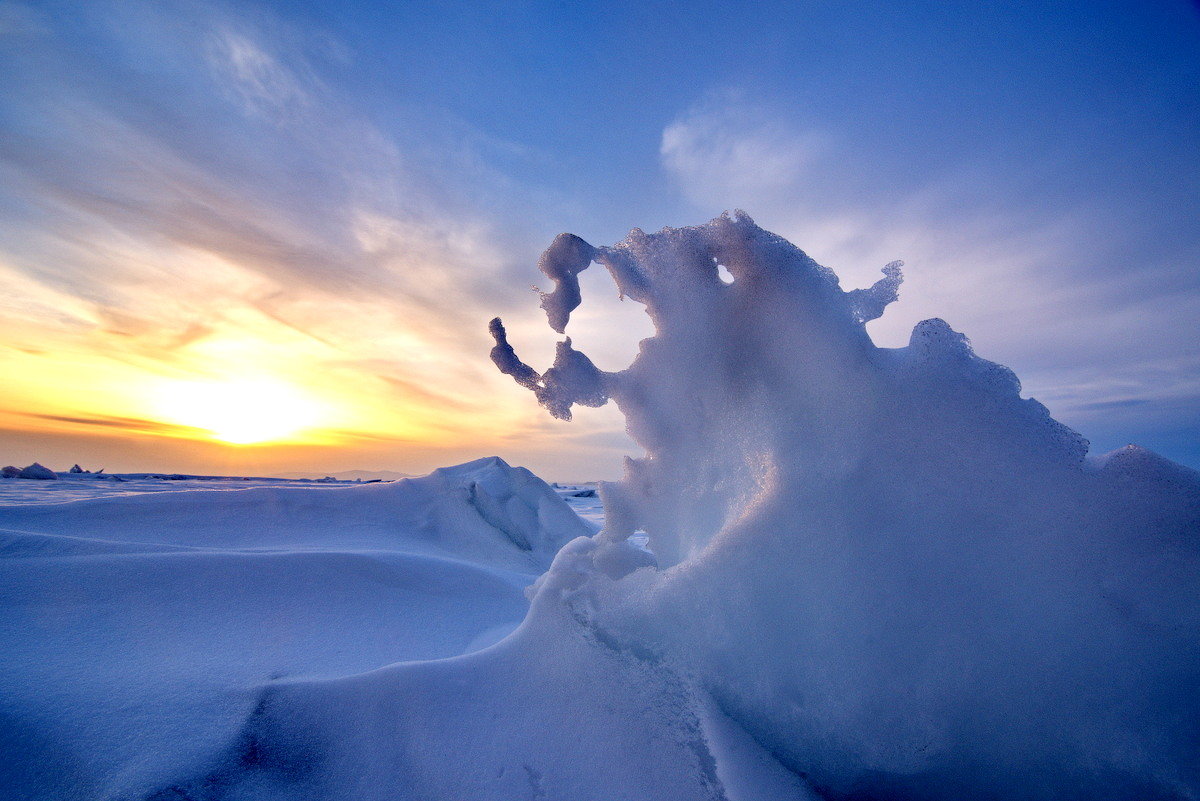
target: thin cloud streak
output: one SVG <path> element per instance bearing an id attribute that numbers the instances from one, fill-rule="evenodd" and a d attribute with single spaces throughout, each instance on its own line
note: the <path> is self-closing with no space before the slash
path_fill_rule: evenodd
<path id="1" fill-rule="evenodd" d="M 202 438 L 209 432 L 195 427 L 165 423 L 149 419 L 101 416 L 95 417 L 77 417 L 61 415 L 31 413 L 25 412 L 23 416 L 34 419 L 79 426 L 119 429 L 127 432 L 150 433 L 189 438 Z"/>

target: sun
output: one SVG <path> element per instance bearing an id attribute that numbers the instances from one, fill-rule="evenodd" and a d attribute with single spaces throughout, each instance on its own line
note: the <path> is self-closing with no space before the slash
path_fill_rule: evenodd
<path id="1" fill-rule="evenodd" d="M 157 405 L 159 414 L 173 423 L 208 431 L 214 439 L 230 444 L 245 445 L 286 440 L 320 423 L 323 407 L 299 388 L 282 381 L 263 378 L 217 381 L 189 381 L 171 382 L 162 386 Z"/>

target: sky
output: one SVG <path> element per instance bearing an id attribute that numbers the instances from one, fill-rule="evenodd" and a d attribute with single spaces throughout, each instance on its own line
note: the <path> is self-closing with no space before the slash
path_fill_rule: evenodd
<path id="1" fill-rule="evenodd" d="M 1200 5 L 1182 0 L 1061 2 L 497 3 L 287 2 L 20 2 L 0 1 L 0 462 L 129 471 L 259 474 L 384 469 L 415 473 L 493 453 L 557 481 L 618 477 L 623 454 L 638 454 L 614 408 L 579 410 L 573 422 L 554 421 L 489 361 L 488 319 L 502 315 L 520 355 L 537 368 L 550 364 L 555 340 L 533 295 L 537 255 L 563 230 L 599 245 L 619 242 L 631 229 L 696 224 L 738 207 L 837 272 L 845 289 L 869 285 L 890 260 L 906 261 L 901 300 L 867 328 L 880 346 L 902 346 L 916 321 L 939 316 L 970 337 L 979 355 L 1014 368 L 1025 390 L 1104 452 L 1133 442 L 1200 469 Z M 604 369 L 623 368 L 652 329 L 638 305 L 620 300 L 600 267 L 583 273 L 584 304 L 566 333 Z"/>

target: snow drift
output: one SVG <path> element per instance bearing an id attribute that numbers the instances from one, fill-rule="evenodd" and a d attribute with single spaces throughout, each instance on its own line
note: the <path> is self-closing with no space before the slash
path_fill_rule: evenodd
<path id="1" fill-rule="evenodd" d="M 628 370 L 603 373 L 564 340 L 552 368 L 540 375 L 517 359 L 497 319 L 493 359 L 558 417 L 569 417 L 571 405 L 616 401 L 647 457 L 629 460 L 624 480 L 602 487 L 608 525 L 582 557 L 555 563 L 579 576 L 563 599 L 591 631 L 616 647 L 646 651 L 687 675 L 760 746 L 826 798 L 1195 798 L 1200 786 L 1200 476 L 1135 446 L 1089 461 L 1086 441 L 1025 398 L 1012 371 L 977 357 L 964 337 L 936 318 L 917 325 L 907 348 L 877 349 L 863 327 L 897 297 L 898 263 L 870 289 L 843 292 L 833 273 L 741 214 L 651 236 L 636 230 L 615 248 L 594 248 L 569 234 L 558 237 L 540 266 L 556 285 L 542 300 L 553 329 L 562 332 L 580 300 L 577 275 L 594 261 L 606 266 L 622 295 L 645 305 L 656 329 Z M 643 528 L 664 570 L 632 573 L 627 538 Z M 727 286 L 717 275 L 721 264 L 735 279 Z"/>
<path id="2" fill-rule="evenodd" d="M 540 478 L 493 458 L 436 471 L 429 476 L 387 484 L 175 491 L 62 503 L 0 507 L 0 799 L 141 799 L 218 760 L 254 711 L 262 684 L 289 676 L 351 676 L 403 659 L 434 659 L 485 647 L 516 627 L 528 608 L 523 592 L 566 540 L 592 533 Z"/>

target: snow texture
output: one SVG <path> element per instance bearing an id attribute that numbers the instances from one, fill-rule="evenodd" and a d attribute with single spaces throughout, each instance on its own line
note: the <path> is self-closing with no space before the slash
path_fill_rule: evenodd
<path id="1" fill-rule="evenodd" d="M 15 475 L 16 478 L 39 480 L 58 480 L 58 475 L 53 471 L 36 462 L 18 471 Z M 8 477 L 7 471 L 5 476 Z"/>
<path id="2" fill-rule="evenodd" d="M 1086 440 L 1053 419 L 1038 401 L 1020 398 L 1020 384 L 1011 370 L 975 356 L 966 338 L 936 318 L 917 325 L 907 348 L 877 349 L 862 326 L 898 296 L 899 264 L 884 267 L 885 278 L 867 290 L 842 291 L 834 274 L 739 212 L 699 227 L 632 234 L 616 247 L 591 249 L 625 296 L 643 304 L 657 329 L 629 368 L 617 373 L 578 370 L 531 386 L 552 414 L 564 418 L 578 398 L 593 402 L 598 388 L 617 403 L 647 457 L 628 460 L 624 480 L 601 487 L 608 522 L 585 558 L 556 562 L 541 591 L 551 592 L 558 571 L 569 571 L 572 590 L 561 597 L 599 640 L 670 664 L 767 753 L 824 798 L 1196 799 L 1200 784 L 1200 475 L 1135 446 L 1088 461 Z M 576 305 L 582 245 L 548 250 L 542 268 L 559 286 L 542 300 L 553 328 L 561 332 Z M 629 566 L 627 538 L 643 529 L 662 568 L 622 575 Z M 717 277 L 720 264 L 734 277 L 730 285 Z"/>
<path id="3" fill-rule="evenodd" d="M 131 480 L 118 486 L 136 494 L 68 502 L 0 507 L 0 748 L 0 799 L 72 799 L 211 798 L 207 791 L 173 795 L 164 788 L 219 761 L 253 714 L 264 684 L 296 676 L 343 676 L 364 673 L 400 660 L 428 660 L 485 647 L 514 629 L 528 610 L 524 592 L 565 541 L 594 533 L 539 478 L 492 457 L 395 483 L 324 486 L 292 481 L 250 488 L 153 491 L 159 485 L 194 486 L 202 481 Z M 106 486 L 109 482 L 79 476 L 79 486 Z"/>

